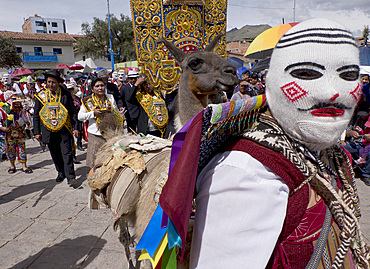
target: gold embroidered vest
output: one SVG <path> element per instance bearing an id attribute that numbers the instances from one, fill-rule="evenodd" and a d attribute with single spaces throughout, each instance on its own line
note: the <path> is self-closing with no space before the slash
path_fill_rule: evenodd
<path id="1" fill-rule="evenodd" d="M 147 114 L 150 119 L 160 131 L 163 138 L 163 135 L 166 129 L 168 121 L 168 112 L 166 107 L 165 102 L 161 96 L 160 91 L 158 90 L 154 90 L 154 96 L 144 91 L 141 91 L 137 92 L 136 98 Z"/>
<path id="2" fill-rule="evenodd" d="M 102 132 L 101 128 L 100 130 L 100 125 L 104 118 L 108 116 L 112 116 L 113 117 L 115 122 L 122 127 L 123 127 L 124 120 L 122 115 L 115 109 L 114 109 L 112 104 L 110 100 L 105 96 L 104 95 L 104 100 L 100 100 L 94 93 L 90 95 L 83 99 L 82 104 L 85 108 L 87 112 L 90 112 L 96 110 L 94 109 L 99 109 L 106 112 L 101 116 L 99 116 L 95 118 L 96 122 L 96 124 L 100 132 Z"/>
<path id="3" fill-rule="evenodd" d="M 61 96 L 61 90 L 62 89 L 58 88 L 54 96 L 48 87 L 44 87 L 44 89 L 37 94 L 36 97 L 39 100 L 43 106 L 39 113 L 41 119 L 44 125 L 49 131 L 56 132 L 63 128 L 64 125 L 69 130 L 72 135 L 73 133 L 72 126 L 70 117 L 68 112 L 64 105 L 60 102 Z"/>

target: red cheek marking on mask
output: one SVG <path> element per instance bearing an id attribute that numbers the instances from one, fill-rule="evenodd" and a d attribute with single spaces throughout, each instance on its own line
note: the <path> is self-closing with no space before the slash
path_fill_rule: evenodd
<path id="1" fill-rule="evenodd" d="M 356 103 L 359 99 L 361 95 L 362 90 L 362 86 L 358 83 L 357 87 L 352 91 L 350 93 L 352 96 L 356 101 Z"/>
<path id="2" fill-rule="evenodd" d="M 339 93 L 336 93 L 331 99 L 330 97 L 330 101 L 333 102 L 339 97 Z"/>
<path id="3" fill-rule="evenodd" d="M 281 89 L 285 96 L 292 102 L 294 102 L 300 99 L 308 94 L 308 92 L 301 88 L 297 83 L 293 81 L 281 87 Z"/>

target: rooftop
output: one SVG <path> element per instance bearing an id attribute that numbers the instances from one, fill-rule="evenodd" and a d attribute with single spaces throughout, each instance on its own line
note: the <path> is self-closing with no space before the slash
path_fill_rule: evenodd
<path id="1" fill-rule="evenodd" d="M 30 40 L 49 41 L 53 41 L 72 42 L 76 42 L 76 40 L 71 36 L 67 33 L 56 33 L 52 34 L 44 33 L 24 33 L 20 32 L 4 31 L 0 31 L 0 36 L 5 37 L 9 37 L 15 40 Z"/>
<path id="2" fill-rule="evenodd" d="M 265 24 L 263 25 L 246 25 L 244 26 L 240 29 L 234 28 L 227 32 L 226 36 L 227 38 L 227 42 L 241 41 L 245 41 L 252 40 L 258 36 L 258 35 L 271 27 L 270 25 Z"/>

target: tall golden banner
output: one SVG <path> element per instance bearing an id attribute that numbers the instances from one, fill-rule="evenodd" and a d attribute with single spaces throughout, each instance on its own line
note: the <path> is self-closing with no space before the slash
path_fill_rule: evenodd
<path id="1" fill-rule="evenodd" d="M 177 83 L 181 74 L 181 68 L 166 47 L 161 43 L 157 43 L 156 40 L 163 37 L 187 53 L 198 50 L 204 49 L 212 40 L 218 34 L 226 31 L 227 0 L 130 0 L 138 64 L 153 86 L 158 87 L 162 83 L 169 85 L 173 85 Z M 224 35 L 220 40 L 214 51 L 222 57 L 226 59 L 226 36 Z"/>

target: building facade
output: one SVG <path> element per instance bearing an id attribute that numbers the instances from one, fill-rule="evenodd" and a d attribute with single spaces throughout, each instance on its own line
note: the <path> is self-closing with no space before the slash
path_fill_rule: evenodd
<path id="1" fill-rule="evenodd" d="M 35 15 L 28 18 L 27 18 L 22 26 L 22 32 L 25 33 L 31 34 L 32 33 L 53 33 L 51 34 L 60 33 L 67 33 L 66 30 L 66 26 L 65 21 L 64 19 L 50 18 L 43 18 L 35 14 Z"/>
<path id="2" fill-rule="evenodd" d="M 73 48 L 73 44 L 76 40 L 68 34 L 46 34 L 38 33 L 29 34 L 18 32 L 4 31 L 0 31 L 0 36 L 12 38 L 19 54 L 21 54 L 23 61 L 23 67 L 34 70 L 41 69 L 43 70 L 55 68 L 56 65 L 61 64 L 71 65 L 75 62 Z"/>

